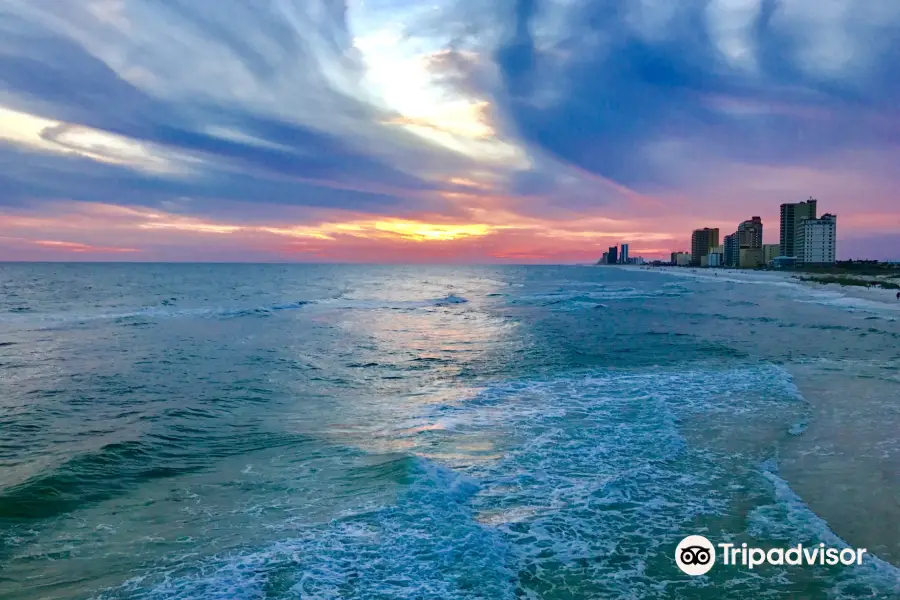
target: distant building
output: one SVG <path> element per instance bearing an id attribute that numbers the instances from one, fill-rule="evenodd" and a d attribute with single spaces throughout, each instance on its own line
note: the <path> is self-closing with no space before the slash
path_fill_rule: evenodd
<path id="1" fill-rule="evenodd" d="M 763 225 L 760 216 L 755 216 L 748 220 L 744 221 L 738 226 L 737 233 L 739 246 L 742 248 L 762 248 L 763 244 Z"/>
<path id="2" fill-rule="evenodd" d="M 609 248 L 607 255 L 608 260 L 608 264 L 617 264 L 618 260 L 618 246 L 614 246 Z"/>
<path id="3" fill-rule="evenodd" d="M 702 257 L 708 255 L 710 249 L 719 245 L 719 230 L 716 228 L 706 228 L 695 230 L 692 234 L 691 255 L 691 264 L 695 266 L 701 266 Z"/>
<path id="4" fill-rule="evenodd" d="M 710 244 L 709 243 L 709 229 L 700 229 L 692 231 L 691 246 L 691 266 L 700 266 L 702 261 L 702 257 L 708 254 Z"/>
<path id="5" fill-rule="evenodd" d="M 724 256 L 724 266 L 731 267 L 738 267 L 740 259 L 739 252 L 740 249 L 737 232 L 736 233 L 725 236 L 723 252 Z"/>
<path id="6" fill-rule="evenodd" d="M 674 252 L 671 256 L 671 261 L 673 265 L 680 266 L 689 266 L 691 262 L 691 253 L 687 252 Z"/>
<path id="7" fill-rule="evenodd" d="M 707 256 L 707 265 L 710 267 L 720 267 L 724 266 L 724 253 L 717 251 L 712 251 Z"/>
<path id="8" fill-rule="evenodd" d="M 810 219 L 816 219 L 817 200 L 810 197 L 807 201 L 796 203 L 790 203 L 782 204 L 780 208 L 780 255 L 786 257 L 792 257 L 797 256 L 798 249 L 796 245 L 797 225 L 801 219 L 805 218 Z"/>
<path id="9" fill-rule="evenodd" d="M 621 264 L 629 264 L 629 244 L 621 244 L 621 250 L 619 260 Z"/>
<path id="10" fill-rule="evenodd" d="M 599 262 L 598 260 L 598 264 L 608 264 L 608 252 L 604 252 L 601 258 Z"/>
<path id="11" fill-rule="evenodd" d="M 757 268 L 763 265 L 763 252 L 761 248 L 740 248 L 739 253 L 739 261 L 738 268 L 747 269 Z"/>
<path id="12" fill-rule="evenodd" d="M 770 263 L 776 258 L 780 256 L 780 244 L 763 244 L 763 260 L 764 264 L 768 265 Z"/>
<path id="13" fill-rule="evenodd" d="M 834 264 L 836 254 L 836 215 L 826 214 L 819 218 L 805 218 L 800 220 L 797 226 L 797 256 L 798 262 L 806 264 Z"/>

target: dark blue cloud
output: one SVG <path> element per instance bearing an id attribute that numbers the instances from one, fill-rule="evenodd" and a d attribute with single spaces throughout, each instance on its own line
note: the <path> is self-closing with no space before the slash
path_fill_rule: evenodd
<path id="1" fill-rule="evenodd" d="M 143 174 L 125 166 L 102 163 L 76 156 L 62 158 L 38 153 L 5 149 L 0 151 L 0 163 L 19 165 L 15 171 L 6 170 L 0 174 L 0 206 L 26 206 L 42 198 L 54 201 L 62 199 L 86 202 L 102 202 L 125 205 L 162 206 L 174 197 L 186 196 L 196 200 L 188 208 L 210 215 L 217 215 L 216 202 L 221 201 L 236 201 L 320 208 L 334 208 L 377 212 L 389 208 L 397 211 L 426 208 L 448 211 L 450 207 L 438 201 L 405 195 L 409 190 L 398 186 L 393 194 L 390 187 L 380 192 L 371 180 L 363 180 L 354 187 L 339 180 L 323 180 L 321 184 L 300 180 L 278 169 L 278 163 L 261 173 L 246 172 L 246 162 L 242 170 L 226 170 L 199 178 L 163 177 L 152 174 Z"/>
<path id="2" fill-rule="evenodd" d="M 236 124 L 236 130 L 266 142 L 282 146 L 284 150 L 256 147 L 237 141 L 232 141 L 166 124 L 158 124 L 141 139 L 214 157 L 220 165 L 223 160 L 239 169 L 250 167 L 279 174 L 335 180 L 345 178 L 413 190 L 422 190 L 434 187 L 415 177 L 394 169 L 373 157 L 348 147 L 337 138 L 305 127 L 246 114 L 240 115 L 231 113 L 226 120 Z"/>
<path id="3" fill-rule="evenodd" d="M 572 4 L 566 19 L 567 28 L 548 43 L 544 18 L 549 9 L 563 10 L 558 3 L 536 0 L 516 0 L 506 25 L 507 37 L 494 54 L 504 85 L 498 93 L 519 132 L 533 144 L 567 162 L 630 185 L 665 182 L 669 176 L 643 150 L 657 140 L 678 139 L 703 146 L 713 155 L 742 162 L 808 164 L 823 156 L 851 148 L 889 147 L 900 142 L 897 128 L 885 129 L 879 120 L 893 115 L 883 112 L 900 98 L 898 81 L 900 48 L 896 45 L 861 61 L 865 68 L 836 78 L 810 68 L 797 58 L 813 44 L 809 37 L 826 35 L 821 24 L 794 23 L 788 28 L 776 18 L 787 3 L 766 0 L 744 32 L 755 62 L 753 69 L 736 67 L 725 58 L 710 25 L 710 2 L 691 1 L 672 3 L 674 13 L 658 36 L 642 36 L 629 21 L 638 2 L 600 0 Z M 710 103 L 717 98 L 749 105 L 756 113 L 729 114 Z M 864 27 L 852 20 L 841 24 L 855 41 L 866 44 Z M 878 25 L 877 32 L 896 35 L 900 32 L 900 19 Z M 548 86 L 561 92 L 544 101 Z"/>
<path id="4" fill-rule="evenodd" d="M 35 22 L 14 14 L 5 14 L 3 18 L 2 54 L 0 58 L 0 78 L 7 90 L 7 106 L 51 119 L 76 123 L 123 134 L 138 127 L 144 122 L 167 121 L 176 117 L 165 104 L 154 99 L 124 80 L 108 65 L 89 53 L 79 44 Z"/>

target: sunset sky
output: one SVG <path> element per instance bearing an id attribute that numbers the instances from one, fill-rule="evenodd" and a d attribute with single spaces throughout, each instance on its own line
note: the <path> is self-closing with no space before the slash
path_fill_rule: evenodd
<path id="1" fill-rule="evenodd" d="M 631 254 L 657 258 L 688 247 L 691 229 L 707 226 L 733 231 L 741 220 L 762 215 L 767 243 L 778 242 L 778 204 L 816 197 L 821 211 L 838 214 L 838 258 L 900 259 L 900 38 L 900 2 L 853 0 L 97 0 L 2 0 L 0 24 L 0 260 L 269 261 L 338 262 L 594 262 L 610 244 L 631 243 Z"/>

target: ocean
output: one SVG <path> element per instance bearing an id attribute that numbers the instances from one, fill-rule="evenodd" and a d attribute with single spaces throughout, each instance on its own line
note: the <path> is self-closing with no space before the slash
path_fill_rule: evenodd
<path id="1" fill-rule="evenodd" d="M 780 279 L 751 281 L 679 270 L 679 276 L 642 269 L 563 266 L 471 266 L 0 264 L 0 597 L 7 599 L 539 599 L 900 598 L 900 375 L 900 312 L 895 305 L 851 298 Z M 866 547 L 869 553 L 861 566 L 718 566 L 702 577 L 688 577 L 674 564 L 675 545 L 689 534 L 765 548 L 811 545 Z"/>

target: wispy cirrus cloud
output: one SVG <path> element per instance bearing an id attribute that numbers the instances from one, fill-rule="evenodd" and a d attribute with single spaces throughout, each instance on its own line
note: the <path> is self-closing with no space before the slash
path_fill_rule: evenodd
<path id="1" fill-rule="evenodd" d="M 881 235 L 871 251 L 879 256 L 900 255 L 884 225 L 896 221 L 900 135 L 898 115 L 900 7 L 849 0 L 692 0 L 677 3 L 654 0 L 515 0 L 491 4 L 452 0 L 424 4 L 402 0 L 269 0 L 251 4 L 238 0 L 8 0 L 0 11 L 0 159 L 7 166 L 0 175 L 0 252 L 10 257 L 126 254 L 129 259 L 405 260 L 413 243 L 421 260 L 501 261 L 590 260 L 613 242 L 631 241 L 633 250 L 658 255 L 683 246 L 692 227 L 707 225 L 731 227 L 751 214 L 761 214 L 774 233 L 779 203 L 817 196 L 824 209 L 840 213 L 841 231 L 854 253 L 865 253 L 867 235 Z"/>

